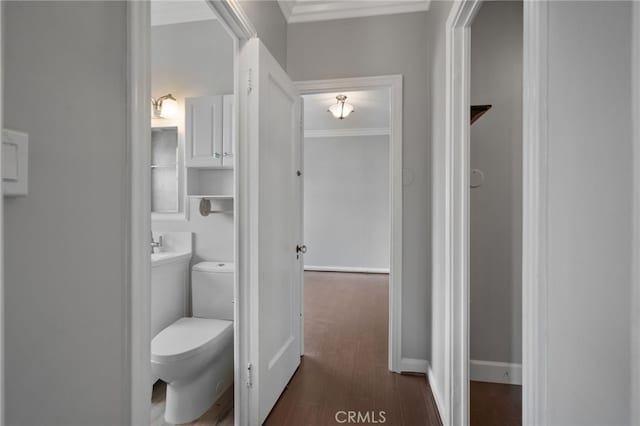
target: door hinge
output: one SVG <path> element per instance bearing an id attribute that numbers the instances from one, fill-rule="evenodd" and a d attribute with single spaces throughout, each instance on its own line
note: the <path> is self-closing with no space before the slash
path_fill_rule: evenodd
<path id="1" fill-rule="evenodd" d="M 248 81 L 248 86 L 247 93 L 248 95 L 251 94 L 253 88 L 252 85 L 252 70 L 250 67 L 248 70 L 248 77 L 247 75 Z"/>
<path id="2" fill-rule="evenodd" d="M 253 367 L 251 363 L 249 363 L 247 367 L 247 383 L 246 383 L 248 388 L 252 388 L 253 384 Z"/>

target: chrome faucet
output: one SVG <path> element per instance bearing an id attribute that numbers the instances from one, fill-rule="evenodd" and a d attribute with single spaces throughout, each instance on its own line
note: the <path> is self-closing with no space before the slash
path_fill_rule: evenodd
<path id="1" fill-rule="evenodd" d="M 151 235 L 151 240 L 150 244 L 151 248 L 151 252 L 154 253 L 156 252 L 155 249 L 158 249 L 163 247 L 163 238 L 161 235 L 158 237 L 158 241 L 154 241 L 152 232 Z"/>

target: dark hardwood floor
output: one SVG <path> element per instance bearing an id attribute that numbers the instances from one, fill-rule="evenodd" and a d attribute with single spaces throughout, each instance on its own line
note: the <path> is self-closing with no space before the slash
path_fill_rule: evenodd
<path id="1" fill-rule="evenodd" d="M 357 274 L 306 272 L 305 277 L 305 351 L 299 368 L 264 424 L 276 426 L 330 425 L 339 424 L 335 417 L 338 411 L 359 411 L 363 417 L 369 414 L 370 424 L 381 424 L 382 420 L 380 412 L 384 411 L 385 425 L 441 425 L 429 386 L 424 376 L 395 374 L 388 371 L 387 365 L 388 311 L 388 276 L 379 274 Z M 340 414 L 338 418 L 342 420 L 345 415 Z"/>
<path id="2" fill-rule="evenodd" d="M 470 426 L 521 426 L 522 422 L 522 386 L 471 381 L 470 386 Z"/>

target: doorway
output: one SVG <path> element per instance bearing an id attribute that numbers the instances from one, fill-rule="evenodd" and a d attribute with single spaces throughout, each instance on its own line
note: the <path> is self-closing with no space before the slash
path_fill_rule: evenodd
<path id="1" fill-rule="evenodd" d="M 390 424 L 412 424 L 429 419 L 435 424 L 439 421 L 430 397 L 424 399 L 419 397 L 427 387 L 424 375 L 393 374 L 404 372 L 426 372 L 426 367 L 413 360 L 400 358 L 401 339 L 400 326 L 402 307 L 401 301 L 402 159 L 402 76 L 382 76 L 374 77 L 296 82 L 304 98 L 305 126 L 305 210 L 314 206 L 324 214 L 339 216 L 334 209 L 344 209 L 336 192 L 348 192 L 350 188 L 329 191 L 327 175 L 345 177 L 339 180 L 343 186 L 355 185 L 363 176 L 346 176 L 353 172 L 353 163 L 365 150 L 385 156 L 382 160 L 370 158 L 362 173 L 373 164 L 387 163 L 388 213 L 386 219 L 389 236 L 389 277 L 387 282 L 385 265 L 371 262 L 370 253 L 358 253 L 360 258 L 345 251 L 336 257 L 325 239 L 333 230 L 320 225 L 312 215 L 321 213 L 305 211 L 305 232 L 304 241 L 309 247 L 304 259 L 306 268 L 304 291 L 299 305 L 305 309 L 301 318 L 305 337 L 301 353 L 305 355 L 299 369 L 267 419 L 267 424 L 282 424 L 285 420 L 296 423 L 316 419 L 318 423 L 339 422 L 348 414 L 343 409 L 369 416 L 368 422 L 382 422 L 380 410 Z M 326 130 L 309 113 L 315 107 L 322 120 L 336 120 L 327 111 L 328 107 L 339 102 L 339 95 L 346 95 L 356 111 L 347 118 L 337 122 L 348 128 L 348 120 L 352 120 L 352 129 Z M 373 100 L 377 95 L 386 105 L 380 115 L 388 117 L 388 121 L 372 120 L 379 123 L 375 127 L 357 120 L 367 120 L 366 98 Z M 359 229 L 342 229 L 342 233 L 352 234 Z M 325 232 L 317 232 L 312 221 Z M 313 407 L 313 412 L 307 412 L 304 407 Z M 380 146 L 367 146 L 367 141 Z M 345 248 L 335 247 L 338 252 Z"/>
<path id="2" fill-rule="evenodd" d="M 237 40 L 206 0 L 181 3 L 154 1 L 150 3 L 151 31 L 151 80 L 151 227 L 152 233 L 151 278 L 151 369 L 153 384 L 150 415 L 150 425 L 196 422 L 200 424 L 233 424 L 233 384 L 234 358 L 233 339 L 236 250 L 236 214 L 233 203 L 236 196 L 235 155 L 236 151 L 234 72 Z M 192 359 L 193 350 L 209 352 L 209 365 L 198 367 Z M 207 339 L 226 339 L 216 352 L 207 350 Z M 192 346 L 184 345 L 184 339 L 190 339 Z M 205 379 L 212 385 L 198 385 Z"/>
<path id="3" fill-rule="evenodd" d="M 311 122 L 305 124 L 305 150 L 308 142 L 310 150 L 319 149 L 326 154 L 329 150 L 318 143 L 323 138 L 331 137 L 382 138 L 379 143 L 384 143 L 383 138 L 389 138 L 386 147 L 387 156 L 388 196 L 388 215 L 385 219 L 388 223 L 388 256 L 383 248 L 382 253 L 377 255 L 378 259 L 357 259 L 354 253 L 347 253 L 347 256 L 336 256 L 326 247 L 319 247 L 319 252 L 312 255 L 314 248 L 310 245 L 309 258 L 305 258 L 305 269 L 320 271 L 357 272 L 388 272 L 384 257 L 388 258 L 389 287 L 388 344 L 388 370 L 396 372 L 407 371 L 415 371 L 415 367 L 408 363 L 404 364 L 401 358 L 402 280 L 401 276 L 402 262 L 402 75 L 323 80 L 297 82 L 296 85 L 305 99 L 305 119 Z M 337 96 L 351 94 L 353 100 L 356 93 L 368 93 L 371 102 L 377 96 L 379 101 L 388 105 L 378 112 L 379 116 L 375 118 L 366 115 L 367 104 L 362 105 L 365 110 L 358 119 L 356 111 L 351 118 L 360 121 L 350 128 L 344 125 L 336 129 L 332 117 L 326 111 L 331 104 L 338 102 Z M 305 224 L 305 231 L 318 238 L 319 243 L 324 244 L 322 233 Z M 313 104 L 320 110 L 320 122 L 307 111 L 313 111 Z M 313 216 L 318 212 L 310 212 L 305 209 L 305 220 L 314 220 Z M 312 205 L 316 200 L 307 198 L 305 187 L 305 208 L 308 202 Z M 322 192 L 327 188 L 318 187 L 310 189 Z M 304 307 L 304 291 L 302 291 L 301 307 Z M 385 235 L 381 232 L 380 239 L 384 245 Z M 305 316 L 303 308 L 301 319 L 303 325 Z M 322 265 L 313 265 L 313 261 L 323 263 Z M 301 342 L 304 350 L 304 334 Z M 310 155 L 305 152 L 305 160 Z M 328 141 L 335 144 L 337 140 Z M 353 262 L 361 263 L 356 266 Z"/>
<path id="4" fill-rule="evenodd" d="M 446 424 L 470 424 L 470 376 L 477 373 L 470 364 L 470 298 L 471 232 L 471 187 L 482 183 L 482 169 L 472 174 L 471 159 L 472 110 L 471 95 L 471 83 L 472 27 L 485 2 L 466 0 L 453 5 L 446 22 L 446 136 L 444 142 L 444 158 L 447 177 L 441 186 L 445 197 L 445 216 L 434 224 L 443 228 L 442 244 L 446 249 L 441 263 L 448 302 L 446 309 L 445 334 L 445 387 L 444 416 Z M 546 294 L 544 262 L 546 254 L 543 239 L 546 225 L 541 197 L 545 187 L 541 177 L 546 169 L 545 156 L 546 148 L 542 124 L 547 117 L 544 102 L 546 98 L 546 39 L 540 35 L 546 30 L 546 2 L 524 2 L 522 6 L 522 43 L 521 48 L 522 86 L 522 212 L 521 219 L 522 317 L 522 408 L 521 413 L 523 424 L 542 424 L 545 388 L 544 367 L 545 342 L 544 337 L 545 319 L 541 303 Z M 517 374 L 512 363 L 481 365 L 481 369 L 503 379 Z M 491 115 L 490 108 L 485 117 L 479 117 L 478 124 Z"/>
<path id="5" fill-rule="evenodd" d="M 522 65 L 523 5 L 521 1 L 484 2 L 471 25 L 470 72 L 470 97 L 471 111 L 469 137 L 470 184 L 469 201 L 469 323 L 470 426 L 487 424 L 522 425 Z"/>
<path id="6" fill-rule="evenodd" d="M 239 222 L 234 207 L 237 190 L 237 168 L 238 103 L 235 98 L 238 92 L 238 53 L 240 40 L 248 40 L 256 33 L 240 11 L 229 11 L 224 3 L 203 1 L 199 2 L 128 2 L 128 8 L 129 139 L 130 171 L 130 251 L 129 255 L 130 319 L 131 424 L 151 423 L 164 397 L 164 388 L 154 389 L 151 385 L 158 377 L 152 372 L 150 343 L 159 328 L 153 306 L 153 267 L 150 263 L 150 246 L 159 252 L 180 248 L 182 255 L 175 257 L 184 267 L 175 274 L 158 274 L 172 283 L 180 281 L 180 290 L 175 292 L 177 304 L 172 312 L 188 319 L 194 311 L 191 301 L 191 267 L 207 260 L 217 260 L 214 251 L 221 249 L 222 263 L 241 266 L 238 257 Z M 233 423 L 238 417 L 241 386 L 228 387 L 230 382 L 240 383 L 240 370 L 232 366 L 239 364 L 238 321 L 238 304 L 232 304 L 239 291 L 238 272 L 231 272 L 228 276 L 230 292 L 227 319 L 233 332 L 226 350 L 231 359 L 225 360 L 225 383 L 215 389 L 216 397 L 207 402 L 204 412 L 212 423 L 221 420 Z M 207 218 L 225 228 L 223 247 L 207 238 Z M 199 98 L 206 98 L 205 109 L 212 111 L 211 120 L 200 120 L 200 129 L 188 125 L 201 105 Z M 211 138 L 196 137 L 211 142 L 211 146 L 192 144 L 195 131 L 209 131 Z M 181 49 L 180 38 L 189 34 L 198 38 L 185 43 L 193 49 Z M 159 264 L 166 266 L 171 253 L 158 253 Z M 162 422 L 164 416 L 160 412 L 155 423 Z M 211 67 L 222 66 L 214 73 Z"/>

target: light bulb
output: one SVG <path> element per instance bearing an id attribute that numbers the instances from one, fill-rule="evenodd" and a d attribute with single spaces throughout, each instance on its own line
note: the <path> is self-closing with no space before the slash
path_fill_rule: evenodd
<path id="1" fill-rule="evenodd" d="M 176 100 L 168 98 L 163 100 L 160 115 L 164 118 L 170 118 L 170 119 L 178 117 L 178 104 Z"/>

